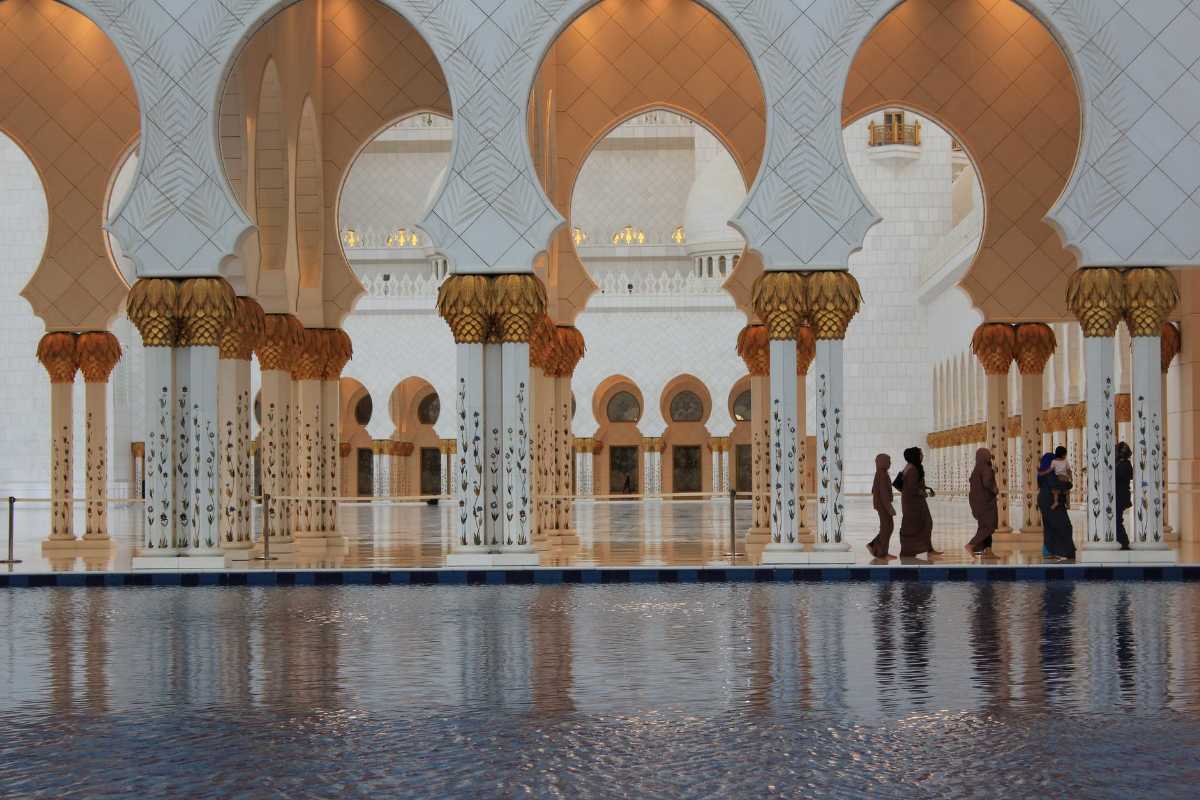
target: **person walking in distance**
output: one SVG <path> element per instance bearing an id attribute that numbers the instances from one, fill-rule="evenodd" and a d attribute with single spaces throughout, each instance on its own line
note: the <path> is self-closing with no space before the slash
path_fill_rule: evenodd
<path id="1" fill-rule="evenodd" d="M 889 472 L 891 460 L 887 454 L 878 454 L 876 458 L 876 472 L 872 490 L 873 506 L 879 517 L 879 533 L 866 547 L 875 559 L 894 559 L 888 554 L 891 537 L 894 529 L 894 520 L 896 513 L 894 502 L 893 487 Z"/>
<path id="2" fill-rule="evenodd" d="M 1122 441 L 1117 444 L 1116 451 L 1117 460 L 1116 471 L 1117 536 L 1117 540 L 1122 550 L 1130 550 L 1130 544 L 1125 525 L 1124 517 L 1125 511 L 1132 507 L 1132 485 L 1133 477 L 1132 452 L 1128 444 Z"/>
<path id="3" fill-rule="evenodd" d="M 931 556 L 940 555 L 933 547 L 931 538 L 933 523 L 927 500 L 934 494 L 926 485 L 922 462 L 923 454 L 919 447 L 905 449 L 904 454 L 906 464 L 893 485 L 901 489 L 902 520 L 899 533 L 901 545 L 900 557 L 914 557 L 927 553 Z"/>

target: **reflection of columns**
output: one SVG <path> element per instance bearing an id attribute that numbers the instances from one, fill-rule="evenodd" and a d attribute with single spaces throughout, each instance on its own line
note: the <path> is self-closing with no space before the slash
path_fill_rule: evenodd
<path id="1" fill-rule="evenodd" d="M 661 437 L 643 437 L 642 441 L 643 463 L 643 482 L 642 491 L 643 497 L 647 499 L 660 498 L 662 493 L 661 464 L 661 456 L 663 445 Z"/>
<path id="2" fill-rule="evenodd" d="M 260 305 L 250 298 L 239 297 L 235 318 L 222 335 L 219 353 L 218 403 L 220 456 L 220 491 L 221 537 L 223 550 L 246 552 L 252 545 L 251 511 L 253 500 L 253 464 L 250 449 L 251 434 L 250 362 L 254 348 L 263 332 L 264 315 Z"/>
<path id="3" fill-rule="evenodd" d="M 798 482 L 797 469 L 798 447 L 796 421 L 797 401 L 796 393 L 797 351 L 796 335 L 807 310 L 803 274 L 795 272 L 764 272 L 755 282 L 753 289 L 753 303 L 757 314 L 765 322 L 769 341 L 769 374 L 770 396 L 769 416 L 770 444 L 770 516 L 772 561 L 777 558 L 797 560 L 792 555 L 804 549 L 798 538 Z"/>
<path id="4" fill-rule="evenodd" d="M 1040 323 L 1017 325 L 1015 333 L 1015 357 L 1020 372 L 1021 410 L 1021 427 L 1020 431 L 1022 456 L 1019 469 L 1023 487 L 1023 516 L 1021 528 L 1024 533 L 1041 533 L 1042 522 L 1037 501 L 1037 467 L 1042 449 L 1043 431 L 1044 373 L 1046 366 L 1056 347 L 1056 338 L 1050 326 Z"/>
<path id="5" fill-rule="evenodd" d="M 1124 274 L 1126 293 L 1126 322 L 1132 337 L 1132 437 L 1134 477 L 1133 483 L 1131 544 L 1135 551 L 1168 551 L 1164 533 L 1163 492 L 1165 484 L 1165 463 L 1163 449 L 1162 343 L 1160 337 L 1168 315 L 1178 304 L 1180 298 L 1175 279 L 1169 270 L 1153 268 L 1134 268 Z M 1163 552 L 1153 556 L 1157 560 L 1167 554 Z"/>
<path id="6" fill-rule="evenodd" d="M 235 313 L 236 298 L 230 285 L 222 278 L 191 278 L 180 282 L 178 295 L 179 339 L 175 352 L 176 406 L 179 412 L 176 463 L 177 542 L 182 546 L 184 555 L 220 557 L 219 507 L 220 499 L 218 475 L 218 344 Z"/>
<path id="7" fill-rule="evenodd" d="M 86 460 L 85 487 L 87 499 L 85 541 L 107 543 L 109 539 L 107 525 L 108 423 L 107 406 L 109 377 L 121 355 L 121 349 L 115 335 L 106 331 L 81 334 L 76 343 L 79 364 L 85 380 L 85 440 Z"/>
<path id="8" fill-rule="evenodd" d="M 1125 287 L 1119 270 L 1108 268 L 1089 268 L 1075 271 L 1068 288 L 1067 303 L 1081 323 L 1084 338 L 1086 389 L 1086 443 L 1087 494 L 1086 505 L 1087 533 L 1086 544 L 1080 555 L 1081 560 L 1089 560 L 1089 553 L 1119 549 L 1116 536 L 1115 475 L 1115 420 L 1114 335 L 1125 305 Z"/>
<path id="9" fill-rule="evenodd" d="M 590 438 L 575 438 L 577 494 L 582 497 L 591 497 L 594 492 L 594 458 L 600 446 L 594 439 Z"/>
<path id="10" fill-rule="evenodd" d="M 769 337 L 766 325 L 748 325 L 740 332 L 737 343 L 738 354 L 744 361 L 750 374 L 751 408 L 749 423 L 751 430 L 752 506 L 752 524 L 747 536 L 747 544 L 763 546 L 771 541 L 770 517 L 770 445 L 769 422 L 770 415 L 769 378 Z"/>
<path id="11" fill-rule="evenodd" d="M 50 477 L 51 517 L 50 533 L 45 547 L 74 545 L 73 477 L 74 443 L 73 387 L 78 364 L 76 335 L 72 333 L 48 333 L 38 342 L 37 357 L 49 374 L 51 382 L 50 419 L 51 446 L 50 453 L 51 473 Z"/>
<path id="12" fill-rule="evenodd" d="M 262 494 L 270 496 L 270 532 L 273 548 L 283 545 L 290 547 L 292 540 L 288 517 L 289 503 L 275 498 L 287 495 L 289 488 L 290 439 L 292 407 L 291 366 L 297 350 L 302 346 L 304 330 L 298 319 L 288 314 L 266 314 L 264 332 L 257 346 L 256 352 L 262 369 L 261 386 L 260 462 Z"/>
<path id="13" fill-rule="evenodd" d="M 1008 391 L 1008 376 L 1014 356 L 1015 334 L 1012 326 L 1000 323 L 985 323 L 976 330 L 972 340 L 972 349 L 986 372 L 986 412 L 987 446 L 993 456 L 998 490 L 999 526 L 996 531 L 1003 533 L 1011 530 L 1009 518 L 1010 514 L 1008 448 L 1008 424 L 1009 414 Z"/>
<path id="14" fill-rule="evenodd" d="M 1164 536 L 1169 539 L 1174 538 L 1174 532 L 1169 522 L 1170 499 L 1168 494 L 1170 470 L 1169 466 L 1168 435 L 1168 421 L 1171 410 L 1167 404 L 1167 376 L 1171 363 L 1179 353 L 1181 348 L 1181 339 L 1179 327 L 1167 321 L 1162 328 L 1160 339 L 1161 343 L 1160 363 L 1161 375 L 1161 396 L 1163 400 L 1162 425 L 1162 462 L 1164 466 L 1163 477 L 1163 522 Z"/>
<path id="15" fill-rule="evenodd" d="M 841 271 L 814 272 L 807 279 L 808 306 L 817 343 L 814 379 L 814 406 L 817 435 L 816 445 L 818 502 L 816 551 L 829 553 L 823 560 L 840 561 L 848 558 L 849 543 L 844 540 L 844 461 L 846 449 L 844 431 L 844 362 L 843 343 L 848 326 L 861 304 L 861 293 L 857 282 L 849 272 Z"/>
<path id="16" fill-rule="evenodd" d="M 812 482 L 812 472 L 817 465 L 808 463 L 807 453 L 806 376 L 816 356 L 816 340 L 810 325 L 802 325 L 797 329 L 796 342 L 797 346 L 796 385 L 797 474 L 798 478 L 798 540 L 809 545 L 816 543 L 816 537 L 810 521 L 808 498 Z"/>
<path id="17" fill-rule="evenodd" d="M 138 556 L 172 556 L 177 554 L 175 535 L 174 475 L 175 469 L 174 446 L 174 369 L 172 353 L 178 334 L 178 294 L 176 282 L 168 279 L 139 279 L 131 289 L 126 301 L 127 314 L 139 331 L 144 348 L 145 422 L 145 463 L 144 539 Z"/>
<path id="18" fill-rule="evenodd" d="M 454 440 L 450 439 L 443 439 L 439 441 L 440 461 L 440 491 L 443 496 L 447 496 L 452 493 L 452 489 L 450 479 L 452 463 L 451 463 L 454 452 Z"/>

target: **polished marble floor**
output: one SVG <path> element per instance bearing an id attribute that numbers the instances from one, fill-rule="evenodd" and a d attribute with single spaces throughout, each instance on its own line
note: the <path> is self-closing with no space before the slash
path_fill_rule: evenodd
<path id="1" fill-rule="evenodd" d="M 591 501 L 576 503 L 575 515 L 580 547 L 542 553 L 542 565 L 592 567 L 730 565 L 730 505 L 727 499 L 682 501 Z M 339 568 L 344 569 L 439 568 L 446 564 L 452 526 L 449 503 L 434 507 L 421 503 L 370 503 L 340 505 L 340 527 L 348 543 L 337 551 L 302 555 L 276 553 L 275 561 L 230 561 L 229 569 Z M 15 572 L 79 571 L 129 571 L 133 551 L 141 536 L 140 506 L 130 503 L 115 505 L 110 512 L 111 548 L 97 552 L 44 552 L 41 544 L 47 530 L 48 508 L 44 502 L 18 503 L 15 519 L 14 553 L 23 563 L 0 569 Z M 937 498 L 930 503 L 935 522 L 934 544 L 942 553 L 934 562 L 943 565 L 977 564 L 1006 565 L 1042 563 L 1039 545 L 997 549 L 994 559 L 973 559 L 962 549 L 975 530 L 964 498 Z M 847 507 L 847 530 L 853 556 L 857 565 L 889 563 L 872 559 L 864 546 L 875 534 L 876 517 L 866 497 L 851 497 Z M 747 555 L 745 537 L 752 516 L 749 501 L 738 501 L 734 514 L 738 565 L 758 562 L 761 553 L 753 546 Z M 1173 543 L 1179 550 L 1179 563 L 1200 564 L 1200 550 L 1195 543 Z M 1080 512 L 1074 511 L 1076 540 L 1081 542 L 1082 522 Z M 893 560 L 892 564 L 929 564 L 928 558 Z M 898 537 L 893 537 L 891 553 L 899 552 Z"/>

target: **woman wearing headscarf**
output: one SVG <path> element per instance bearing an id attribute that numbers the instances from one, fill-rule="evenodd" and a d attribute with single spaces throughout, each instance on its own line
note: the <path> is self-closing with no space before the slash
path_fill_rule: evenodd
<path id="1" fill-rule="evenodd" d="M 1056 488 L 1057 477 L 1052 466 L 1054 453 L 1045 453 L 1039 464 L 1037 478 L 1038 490 L 1038 505 L 1042 516 L 1043 530 L 1043 555 L 1054 560 L 1074 560 L 1076 556 L 1076 548 L 1073 539 L 1073 527 L 1069 517 L 1066 503 L 1054 503 L 1053 494 Z"/>
<path id="2" fill-rule="evenodd" d="M 976 454 L 976 463 L 969 481 L 969 503 L 972 514 L 977 522 L 977 532 L 966 546 L 966 550 L 973 555 L 990 553 L 992 542 L 992 536 L 998 526 L 998 486 L 996 482 L 991 453 L 987 448 L 979 448 Z"/>
<path id="3" fill-rule="evenodd" d="M 879 533 L 867 546 L 868 551 L 877 559 L 894 558 L 888 554 L 890 541 L 894 528 L 894 519 L 896 512 L 894 502 L 893 488 L 889 472 L 891 460 L 887 454 L 878 454 L 876 458 L 876 473 L 872 488 L 873 506 L 879 517 Z"/>
<path id="4" fill-rule="evenodd" d="M 899 477 L 901 492 L 902 521 L 899 533 L 901 545 L 900 557 L 914 557 L 927 553 L 931 555 L 940 555 L 933 547 L 931 538 L 933 523 L 927 500 L 931 493 L 926 486 L 922 461 L 923 454 L 920 448 L 914 447 L 905 450 L 903 454 L 906 464 Z"/>

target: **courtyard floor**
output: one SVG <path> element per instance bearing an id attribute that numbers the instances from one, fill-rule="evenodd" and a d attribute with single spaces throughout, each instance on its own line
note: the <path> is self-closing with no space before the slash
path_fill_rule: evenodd
<path id="1" fill-rule="evenodd" d="M 580 547 L 541 553 L 541 566 L 588 568 L 746 566 L 761 563 L 761 550 L 753 546 L 746 551 L 745 532 L 750 526 L 750 501 L 739 501 L 736 507 L 737 557 L 730 561 L 729 500 L 683 501 L 588 501 L 576 503 L 574 514 Z M 451 505 L 373 502 L 340 505 L 340 530 L 347 540 L 345 548 L 305 555 L 275 552 L 275 561 L 228 561 L 229 570 L 329 569 L 362 570 L 445 568 L 452 532 Z M 110 512 L 111 547 L 107 551 L 43 552 L 42 544 L 48 530 L 49 510 L 45 502 L 18 503 L 15 518 L 14 554 L 22 563 L 0 567 L 1 573 L 92 572 L 130 572 L 133 553 L 141 538 L 141 506 L 131 503 L 114 506 Z M 876 560 L 867 553 L 865 545 L 875 534 L 875 516 L 866 497 L 848 500 L 847 533 L 855 566 L 914 565 L 967 566 L 1018 566 L 1043 564 L 1039 537 L 1020 547 L 997 546 L 994 559 L 971 558 L 963 549 L 975 528 L 964 498 L 937 498 L 930 503 L 935 522 L 934 545 L 943 554 L 935 558 Z M 1180 565 L 1200 565 L 1200 545 L 1172 540 Z M 1082 516 L 1074 511 L 1076 543 L 1082 542 Z M 899 552 L 899 536 L 893 536 L 891 554 Z"/>

